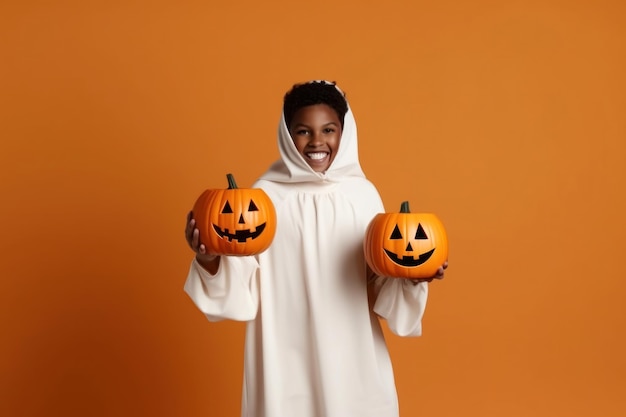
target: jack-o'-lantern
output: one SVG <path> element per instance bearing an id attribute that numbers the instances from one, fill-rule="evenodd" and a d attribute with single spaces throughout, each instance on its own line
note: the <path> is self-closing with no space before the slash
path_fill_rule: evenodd
<path id="1" fill-rule="evenodd" d="M 400 213 L 379 213 L 372 220 L 368 226 L 364 242 L 364 251 L 366 260 L 372 271 L 381 276 L 414 279 L 426 279 L 434 277 L 439 269 L 448 259 L 448 244 L 447 235 L 443 225 L 437 216 L 431 213 L 411 213 L 409 209 L 409 203 L 405 201 L 401 205 Z"/>
<path id="2" fill-rule="evenodd" d="M 270 198 L 261 188 L 238 188 L 232 174 L 227 174 L 228 189 L 206 189 L 196 201 L 192 210 L 196 225 L 200 233 L 200 242 L 205 245 L 207 253 L 221 255 L 252 255 L 260 253 L 267 249 L 273 240 L 276 228 L 276 216 L 275 209 Z"/>

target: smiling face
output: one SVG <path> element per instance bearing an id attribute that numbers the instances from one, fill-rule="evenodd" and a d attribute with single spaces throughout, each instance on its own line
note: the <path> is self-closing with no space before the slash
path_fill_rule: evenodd
<path id="1" fill-rule="evenodd" d="M 297 149 L 309 166 L 316 172 L 324 172 L 329 168 L 337 153 L 341 137 L 342 131 L 341 122 L 335 110 L 326 104 L 317 104 L 300 108 L 294 115 L 289 126 L 289 131 Z"/>

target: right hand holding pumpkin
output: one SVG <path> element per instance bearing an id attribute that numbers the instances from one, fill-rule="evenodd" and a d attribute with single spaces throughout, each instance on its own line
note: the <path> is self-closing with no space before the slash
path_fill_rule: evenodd
<path id="1" fill-rule="evenodd" d="M 212 254 L 207 254 L 205 245 L 200 242 L 200 232 L 196 226 L 196 222 L 193 217 L 193 213 L 191 210 L 187 216 L 187 221 L 185 231 L 185 235 L 187 242 L 190 247 L 196 254 L 196 260 L 206 269 L 215 274 L 219 260 L 219 256 Z"/>

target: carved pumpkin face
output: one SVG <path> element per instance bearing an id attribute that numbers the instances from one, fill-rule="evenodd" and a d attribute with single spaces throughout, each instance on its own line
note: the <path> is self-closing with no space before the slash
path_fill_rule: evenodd
<path id="1" fill-rule="evenodd" d="M 200 232 L 200 240 L 206 247 L 207 253 L 222 255 L 253 255 L 262 252 L 268 248 L 274 237 L 276 226 L 276 216 L 274 207 L 271 200 L 262 189 L 238 189 L 232 175 L 228 174 L 229 189 L 208 189 L 197 200 L 193 208 L 193 215 L 196 221 L 196 225 Z"/>
<path id="2" fill-rule="evenodd" d="M 399 213 L 382 213 L 375 216 L 370 223 L 366 232 L 364 243 L 365 256 L 369 266 L 377 275 L 412 279 L 429 278 L 433 277 L 448 258 L 448 244 L 446 232 L 440 220 L 433 213 L 410 213 L 407 201 L 403 202 Z"/>

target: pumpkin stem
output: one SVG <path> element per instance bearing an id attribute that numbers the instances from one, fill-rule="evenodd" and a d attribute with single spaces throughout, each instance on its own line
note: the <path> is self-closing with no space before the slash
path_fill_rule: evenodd
<path id="1" fill-rule="evenodd" d="M 230 174 L 227 174 L 228 185 L 228 189 L 236 189 L 238 188 L 234 178 L 233 174 L 229 173 Z"/>
<path id="2" fill-rule="evenodd" d="M 409 206 L 409 202 L 407 201 L 405 201 L 401 203 L 401 206 L 400 213 L 410 213 Z"/>

